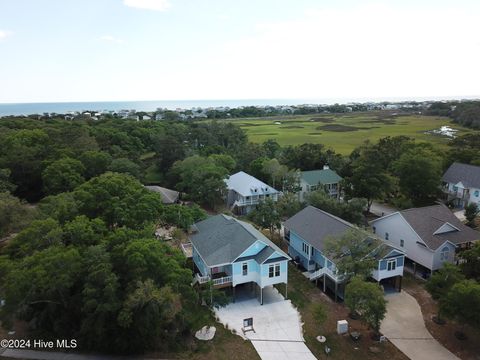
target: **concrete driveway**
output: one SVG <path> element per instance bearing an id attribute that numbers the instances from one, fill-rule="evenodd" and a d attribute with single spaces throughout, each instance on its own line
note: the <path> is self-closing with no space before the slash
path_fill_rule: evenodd
<path id="1" fill-rule="evenodd" d="M 284 300 L 283 296 L 273 287 L 268 287 L 264 289 L 264 304 L 260 305 L 258 299 L 251 293 L 244 289 L 243 291 L 237 291 L 236 298 L 236 302 L 228 305 L 215 311 L 219 321 L 230 329 L 235 329 L 236 334 L 251 341 L 259 355 L 264 360 L 311 360 L 316 359 L 304 343 L 301 320 L 298 311 L 294 308 L 289 300 Z M 243 323 L 243 319 L 253 317 L 253 327 L 255 332 L 248 331 L 244 335 L 242 331 Z"/>
<path id="2" fill-rule="evenodd" d="M 381 325 L 381 332 L 401 351 L 412 360 L 461 360 L 445 348 L 437 341 L 433 338 L 426 328 L 421 311 L 420 307 L 416 300 L 406 292 L 402 291 L 401 293 L 393 293 L 385 295 L 388 302 L 386 316 Z"/>

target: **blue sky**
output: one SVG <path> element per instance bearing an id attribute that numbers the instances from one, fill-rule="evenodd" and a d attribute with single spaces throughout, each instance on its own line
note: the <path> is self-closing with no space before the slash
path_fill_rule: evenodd
<path id="1" fill-rule="evenodd" d="M 0 102 L 85 101 L 130 100 L 295 98 L 321 99 L 330 98 L 359 99 L 480 96 L 480 5 L 478 1 L 426 1 L 257 0 L 0 0 Z"/>

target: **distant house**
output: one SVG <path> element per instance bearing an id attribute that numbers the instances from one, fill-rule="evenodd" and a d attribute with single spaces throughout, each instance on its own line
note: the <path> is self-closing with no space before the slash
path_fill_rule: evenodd
<path id="1" fill-rule="evenodd" d="M 455 162 L 448 169 L 443 176 L 442 180 L 443 182 L 443 190 L 446 196 L 446 201 L 453 201 L 454 205 L 462 208 L 469 204 L 475 204 L 480 207 L 480 166 L 469 165 Z"/>
<path id="2" fill-rule="evenodd" d="M 194 232 L 189 237 L 192 248 L 192 255 L 197 273 L 193 282 L 204 283 L 212 281 L 214 287 L 232 287 L 234 292 L 236 287 L 245 284 L 254 285 L 257 290 L 261 304 L 263 304 L 263 288 L 282 283 L 287 284 L 288 274 L 288 264 L 289 256 L 250 224 L 225 215 L 221 214 L 196 223 L 193 227 Z"/>
<path id="3" fill-rule="evenodd" d="M 324 251 L 324 245 L 327 237 L 340 237 L 350 230 L 360 230 L 350 223 L 329 213 L 312 206 L 308 206 L 287 220 L 284 225 L 285 240 L 289 243 L 288 254 L 307 271 L 306 276 L 311 280 L 321 281 L 324 291 L 330 290 L 338 297 L 343 298 L 345 282 L 345 277 L 338 273 L 335 263 L 335 259 L 329 258 Z M 405 256 L 402 250 L 366 235 L 365 241 L 372 246 L 370 256 L 374 257 L 378 262 L 376 269 L 372 271 L 372 278 L 385 286 L 392 286 L 400 290 Z"/>
<path id="4" fill-rule="evenodd" d="M 247 214 L 254 209 L 257 204 L 269 198 L 274 201 L 278 201 L 279 192 L 275 189 L 252 176 L 242 171 L 241 171 L 225 179 L 228 191 L 226 199 L 227 205 L 233 211 L 238 214 L 243 215 Z"/>
<path id="5" fill-rule="evenodd" d="M 456 250 L 465 247 L 469 247 L 471 243 L 480 239 L 480 233 L 466 226 L 443 204 L 424 207 L 408 209 L 384 216 L 371 222 L 374 233 L 383 238 L 387 243 L 404 250 L 408 259 L 415 264 L 419 264 L 428 270 L 425 274 L 438 269 L 446 262 L 454 263 L 456 259 Z"/>
<path id="6" fill-rule="evenodd" d="M 148 189 L 161 195 L 162 201 L 165 204 L 173 204 L 178 202 L 179 198 L 179 192 L 173 190 L 158 186 L 144 186 Z"/>
<path id="7" fill-rule="evenodd" d="M 320 189 L 324 189 L 330 196 L 335 198 L 339 198 L 340 194 L 340 186 L 339 184 L 342 179 L 336 172 L 331 170 L 326 164 L 322 170 L 302 171 L 300 177 L 300 183 L 301 189 L 299 193 L 299 197 L 300 201 L 304 201 L 307 194 Z"/>

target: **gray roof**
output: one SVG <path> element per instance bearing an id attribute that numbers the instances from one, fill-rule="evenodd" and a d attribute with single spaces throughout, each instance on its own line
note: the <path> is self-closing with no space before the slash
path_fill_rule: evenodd
<path id="1" fill-rule="evenodd" d="M 178 200 L 179 196 L 179 192 L 173 190 L 158 186 L 144 186 L 149 190 L 159 193 L 161 195 L 162 201 L 165 204 L 170 204 L 174 203 Z"/>
<path id="2" fill-rule="evenodd" d="M 257 241 L 264 243 L 268 247 L 263 249 L 253 257 L 258 263 L 262 263 L 271 255 L 276 251 L 287 259 L 291 259 L 282 250 L 251 225 L 247 223 L 226 215 L 220 214 L 208 218 L 195 224 L 193 228 L 197 231 L 189 236 L 191 242 L 202 258 L 209 267 L 232 263 L 246 250 Z"/>
<path id="3" fill-rule="evenodd" d="M 435 250 L 447 241 L 457 245 L 460 244 L 473 241 L 480 239 L 480 233 L 463 224 L 446 206 L 442 204 L 418 208 L 414 208 L 400 211 L 400 213 L 430 249 Z M 450 231 L 437 234 L 433 234 L 447 222 L 448 223 L 455 228 Z"/>
<path id="4" fill-rule="evenodd" d="M 285 222 L 285 227 L 293 231 L 315 248 L 321 251 L 323 250 L 325 239 L 329 236 L 342 236 L 348 229 L 357 229 L 354 225 L 338 217 L 312 206 L 307 206 Z"/>
<path id="5" fill-rule="evenodd" d="M 279 193 L 277 190 L 254 177 L 242 171 L 237 173 L 232 175 L 227 179 L 225 181 L 228 189 L 233 190 L 243 196 L 262 195 Z"/>
<path id="6" fill-rule="evenodd" d="M 448 169 L 443 176 L 442 180 L 445 182 L 456 184 L 460 182 L 467 188 L 476 188 L 480 189 L 480 166 L 469 165 L 455 162 Z"/>
<path id="7" fill-rule="evenodd" d="M 399 256 L 398 254 L 400 254 L 404 255 L 405 253 L 404 251 L 394 247 L 384 242 L 382 242 L 379 246 L 374 249 L 371 254 L 376 260 L 384 259 L 388 255 L 395 251 L 392 256 L 388 256 L 388 257 L 392 257 Z"/>

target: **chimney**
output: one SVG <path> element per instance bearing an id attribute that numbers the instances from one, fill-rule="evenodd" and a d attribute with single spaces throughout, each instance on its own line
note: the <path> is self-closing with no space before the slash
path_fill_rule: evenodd
<path id="1" fill-rule="evenodd" d="M 326 164 L 323 166 L 323 170 L 328 170 L 329 168 L 330 167 Z"/>

